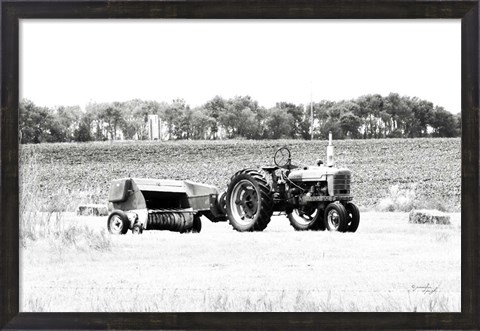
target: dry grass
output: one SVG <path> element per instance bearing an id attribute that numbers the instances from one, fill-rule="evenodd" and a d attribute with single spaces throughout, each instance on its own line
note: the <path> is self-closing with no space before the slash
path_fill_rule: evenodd
<path id="1" fill-rule="evenodd" d="M 333 296 L 331 291 L 313 290 L 306 291 L 301 289 L 290 291 L 286 290 L 270 291 L 255 291 L 215 290 L 201 290 L 202 293 L 196 293 L 190 289 L 179 288 L 170 290 L 163 289 L 153 294 L 146 294 L 144 289 L 138 286 L 124 289 L 124 295 L 119 297 L 120 291 L 112 287 L 109 292 L 105 291 L 100 295 L 96 294 L 93 295 L 94 300 L 85 303 L 86 310 L 80 311 L 109 312 L 233 312 L 446 312 L 459 311 L 458 297 L 444 294 L 420 295 L 415 296 L 408 292 L 400 296 L 393 297 L 389 294 L 383 294 L 373 295 L 369 302 L 360 302 Z M 45 297 L 29 297 L 24 305 L 24 311 L 40 312 L 57 311 L 58 305 L 51 296 Z M 77 290 L 76 295 L 85 293 L 85 291 Z"/>
<path id="2" fill-rule="evenodd" d="M 98 250 L 82 244 L 83 249 L 56 247 L 48 240 L 36 240 L 22 250 L 22 311 L 33 311 L 252 311 L 460 311 L 460 232 L 459 215 L 454 215 L 451 226 L 408 224 L 408 213 L 363 213 L 360 228 L 356 234 L 344 234 L 321 232 L 294 232 L 284 217 L 275 217 L 264 233 L 237 233 L 226 224 L 204 221 L 204 228 L 199 235 L 154 231 L 146 231 L 143 235 L 107 236 L 110 249 Z M 78 217 L 66 214 L 65 222 L 87 227 L 96 234 L 106 227 L 106 217 Z M 429 286 L 427 293 L 419 288 Z"/>
<path id="3" fill-rule="evenodd" d="M 74 248 L 78 250 L 88 250 L 92 249 L 102 251 L 111 249 L 111 244 L 110 237 L 106 235 L 105 229 L 98 231 L 94 231 L 89 227 L 85 225 L 80 225 L 70 222 L 65 222 L 64 216 L 66 210 L 74 210 L 78 204 L 85 200 L 86 194 L 76 191 L 69 190 L 63 186 L 57 191 L 47 196 L 41 192 L 43 184 L 38 175 L 39 171 L 36 156 L 34 153 L 20 168 L 20 182 L 22 183 L 20 193 L 20 243 L 23 248 L 38 240 L 46 240 L 54 247 L 60 251 L 70 248 Z"/>
<path id="4" fill-rule="evenodd" d="M 412 184 L 404 185 L 396 184 L 391 186 L 390 187 L 388 193 L 381 199 L 375 207 L 378 211 L 391 212 L 409 212 L 415 209 L 434 209 L 446 212 L 457 210 L 458 208 L 452 200 L 448 201 L 447 199 L 436 197 L 434 198 L 423 195 L 417 193 L 417 184 Z"/>

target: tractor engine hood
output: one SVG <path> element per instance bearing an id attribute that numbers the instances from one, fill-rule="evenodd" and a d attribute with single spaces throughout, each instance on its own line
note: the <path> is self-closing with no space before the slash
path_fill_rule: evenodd
<path id="1" fill-rule="evenodd" d="M 350 169 L 342 168 L 337 168 L 322 166 L 310 166 L 300 169 L 294 170 L 289 174 L 288 178 L 293 181 L 300 182 L 323 181 L 326 181 L 329 176 L 345 175 L 350 177 L 351 173 Z"/>

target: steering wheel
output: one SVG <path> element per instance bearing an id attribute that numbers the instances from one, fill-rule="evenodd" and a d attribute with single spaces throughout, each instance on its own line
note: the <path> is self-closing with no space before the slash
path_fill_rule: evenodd
<path id="1" fill-rule="evenodd" d="M 283 147 L 279 149 L 275 152 L 274 159 L 274 163 L 279 167 L 283 168 L 289 166 L 291 159 L 291 155 L 289 150 L 287 147 Z"/>

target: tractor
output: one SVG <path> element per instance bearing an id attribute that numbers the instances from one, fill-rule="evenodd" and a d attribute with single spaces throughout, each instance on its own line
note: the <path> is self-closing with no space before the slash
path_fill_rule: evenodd
<path id="1" fill-rule="evenodd" d="M 226 192 L 221 196 L 220 200 L 225 201 L 225 207 L 230 224 L 238 231 L 261 231 L 266 228 L 274 212 L 286 214 L 292 227 L 296 230 L 325 230 L 343 232 L 355 232 L 359 226 L 360 214 L 358 207 L 351 200 L 353 199 L 350 193 L 351 171 L 343 168 L 336 168 L 334 162 L 334 147 L 332 143 L 332 134 L 329 132 L 329 143 L 327 147 L 327 165 L 318 159 L 316 166 L 310 166 L 300 167 L 292 164 L 290 150 L 286 147 L 279 148 L 274 155 L 274 161 L 275 165 L 262 167 L 263 172 L 253 169 L 246 169 L 239 171 L 232 176 Z"/>
<path id="2" fill-rule="evenodd" d="M 266 228 L 274 212 L 287 215 L 291 225 L 296 230 L 325 230 L 343 232 L 355 232 L 359 226 L 360 216 L 359 210 L 352 200 L 350 190 L 351 170 L 334 167 L 334 149 L 330 132 L 327 150 L 327 165 L 318 159 L 316 166 L 299 167 L 292 164 L 290 150 L 286 147 L 279 148 L 274 155 L 274 165 L 262 167 L 263 172 L 255 169 L 246 169 L 239 171 L 232 176 L 227 189 L 221 193 L 215 186 L 184 180 L 125 178 L 114 180 L 111 185 L 109 194 L 110 212 L 107 222 L 108 231 L 113 234 L 124 234 L 129 230 L 139 235 L 144 230 L 167 230 L 183 233 L 201 231 L 201 215 L 213 222 L 229 221 L 236 231 L 261 231 Z"/>

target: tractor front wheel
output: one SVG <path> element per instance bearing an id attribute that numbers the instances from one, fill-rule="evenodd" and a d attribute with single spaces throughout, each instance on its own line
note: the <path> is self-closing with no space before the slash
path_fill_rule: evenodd
<path id="1" fill-rule="evenodd" d="M 273 197 L 268 184 L 264 176 L 259 172 L 255 170 L 243 170 L 236 173 L 232 178 L 227 190 L 226 203 L 227 213 L 230 223 L 236 231 L 262 231 L 267 227 L 273 212 Z"/>
<path id="2" fill-rule="evenodd" d="M 117 210 L 112 212 L 108 218 L 107 223 L 107 227 L 108 231 L 112 234 L 126 234 L 128 230 L 128 219 L 126 215 L 123 211 Z"/>
<path id="3" fill-rule="evenodd" d="M 291 213 L 288 213 L 288 218 L 292 227 L 297 231 L 314 230 L 325 230 L 325 226 L 324 224 L 321 210 L 314 206 L 306 206 L 298 209 L 294 209 Z"/>
<path id="4" fill-rule="evenodd" d="M 344 232 L 347 230 L 348 222 L 348 216 L 346 208 L 340 203 L 336 202 L 335 203 L 331 203 L 326 207 L 324 220 L 326 229 L 333 231 Z"/>
<path id="5" fill-rule="evenodd" d="M 360 220 L 360 213 L 358 207 L 354 204 L 355 203 L 349 202 L 345 205 L 348 217 L 348 221 L 347 232 L 355 232 L 358 228 Z"/>

